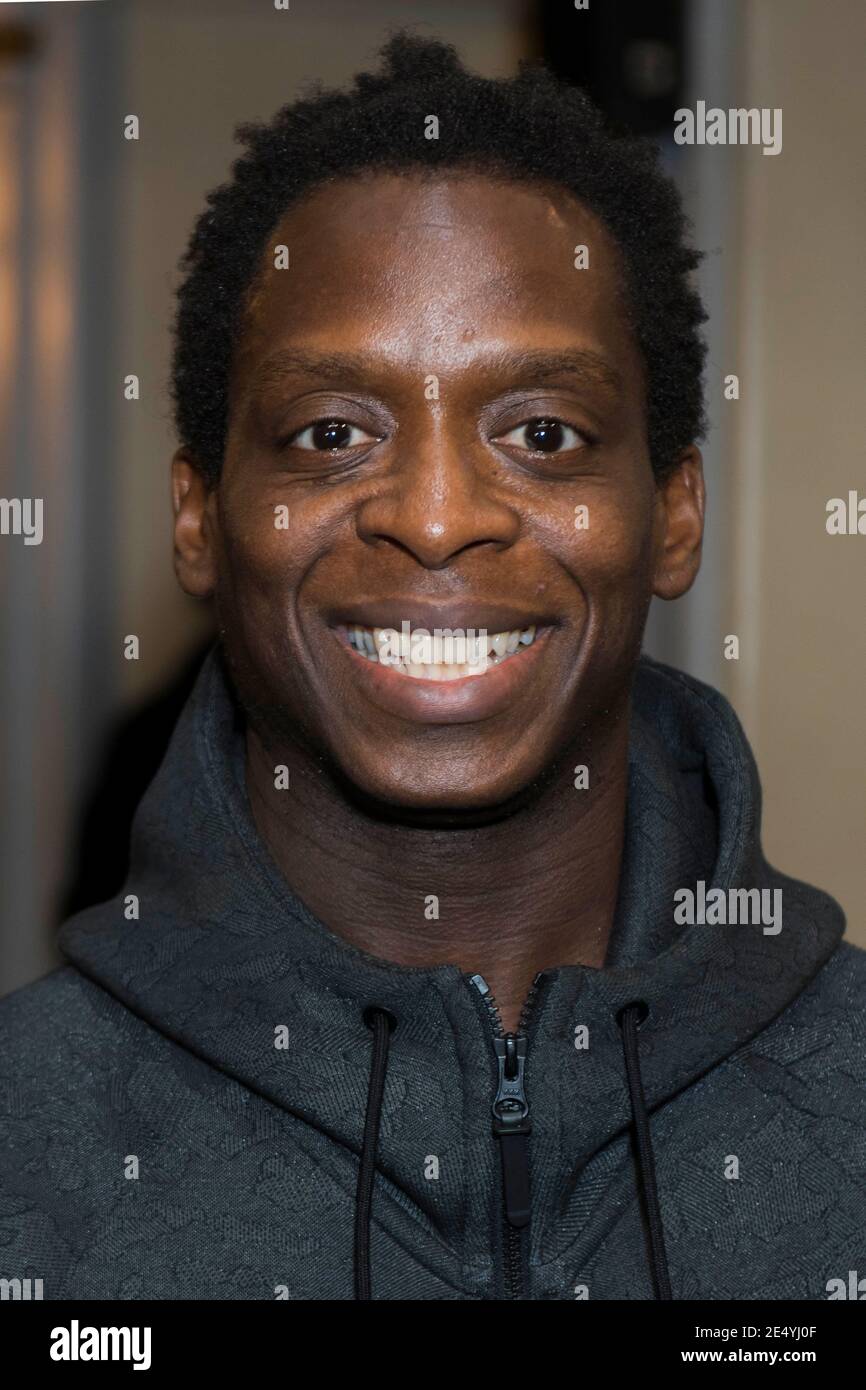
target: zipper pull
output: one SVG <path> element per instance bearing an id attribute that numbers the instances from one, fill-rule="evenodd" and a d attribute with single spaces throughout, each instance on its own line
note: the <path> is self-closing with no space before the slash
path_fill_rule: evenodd
<path id="1" fill-rule="evenodd" d="M 529 1224 L 531 1212 L 528 1137 L 531 1131 L 528 1102 L 524 1090 L 524 1074 L 528 1039 L 523 1033 L 504 1033 L 500 1016 L 489 987 L 483 976 L 476 974 L 469 979 L 485 1004 L 494 1033 L 493 1042 L 498 1068 L 498 1088 L 492 1107 L 494 1135 L 499 1139 L 502 1163 L 505 1218 L 512 1228 L 521 1229 Z M 545 972 L 539 972 L 532 983 L 536 990 Z"/>
<path id="2" fill-rule="evenodd" d="M 499 1073 L 497 1094 L 493 1103 L 493 1130 L 501 1145 L 505 1215 L 510 1225 L 517 1228 L 525 1227 L 529 1222 L 531 1213 L 528 1150 L 528 1136 L 531 1131 L 528 1102 L 524 1090 L 524 1074 L 527 1044 L 525 1036 L 509 1033 L 493 1039 Z"/>

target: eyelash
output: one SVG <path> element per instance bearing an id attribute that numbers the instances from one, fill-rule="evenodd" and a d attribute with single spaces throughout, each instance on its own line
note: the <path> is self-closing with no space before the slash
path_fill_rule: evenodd
<path id="1" fill-rule="evenodd" d="M 534 416 L 518 424 L 505 433 L 513 434 L 539 424 L 561 426 L 583 440 L 582 446 L 571 445 L 571 449 L 544 450 L 524 448 L 523 452 L 543 455 L 547 454 L 554 455 L 571 452 L 575 447 L 590 447 L 597 443 L 597 438 L 557 416 Z M 336 425 L 345 426 L 352 430 L 361 428 L 351 424 L 348 420 L 333 416 L 318 419 L 296 431 L 285 440 L 285 446 L 293 446 L 305 452 L 334 455 L 342 454 L 358 446 L 346 445 L 331 449 L 319 449 L 297 444 L 300 438 L 318 426 Z M 370 442 L 381 442 L 377 437 L 371 437 Z"/>

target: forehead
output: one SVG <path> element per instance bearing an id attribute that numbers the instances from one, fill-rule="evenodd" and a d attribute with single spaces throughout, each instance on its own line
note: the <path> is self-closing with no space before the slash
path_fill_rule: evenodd
<path id="1" fill-rule="evenodd" d="M 293 346 L 355 352 L 443 371 L 468 368 L 480 347 L 582 348 L 610 358 L 621 375 L 640 368 L 627 314 L 621 255 L 605 224 L 565 189 L 464 171 L 432 175 L 426 172 L 364 173 L 319 186 L 288 210 L 269 236 L 247 303 L 244 326 L 234 355 L 236 372 L 260 365 L 274 349 Z M 288 249 L 288 269 L 274 266 L 275 247 Z M 575 266 L 582 246 L 589 265 Z"/>

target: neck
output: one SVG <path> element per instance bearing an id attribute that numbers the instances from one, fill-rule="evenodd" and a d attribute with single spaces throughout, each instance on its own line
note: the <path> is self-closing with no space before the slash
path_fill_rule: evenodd
<path id="1" fill-rule="evenodd" d="M 577 791 L 565 769 L 531 804 L 491 824 L 461 828 L 411 826 L 376 816 L 359 805 L 300 747 L 278 753 L 250 726 L 247 732 L 247 786 L 255 822 L 275 862 L 297 896 L 330 929 L 360 949 L 396 964 L 419 967 L 452 964 L 485 977 L 497 1000 L 506 1030 L 513 1030 L 533 977 L 542 968 L 571 964 L 600 967 L 604 962 L 616 904 L 623 842 L 627 780 L 628 712 L 600 739 L 593 739 L 592 787 Z M 274 789 L 274 766 L 282 762 L 291 767 L 291 791 Z"/>

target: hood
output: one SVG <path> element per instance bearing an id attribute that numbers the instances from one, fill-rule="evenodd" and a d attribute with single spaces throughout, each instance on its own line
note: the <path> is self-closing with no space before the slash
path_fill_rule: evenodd
<path id="1" fill-rule="evenodd" d="M 359 1154 L 362 1150 L 372 1041 L 362 1014 L 371 1004 L 390 1010 L 396 1019 L 376 1163 L 397 1198 L 422 1214 L 437 1239 L 471 1241 L 476 1218 L 470 1191 L 449 1202 L 442 1185 L 422 1181 L 423 1155 L 459 1153 L 464 1186 L 496 1182 L 489 1116 L 496 1068 L 487 1020 L 469 976 L 455 966 L 408 968 L 375 958 L 351 946 L 314 918 L 288 888 L 258 836 L 245 792 L 243 725 L 216 649 L 207 659 L 160 768 L 134 818 L 129 879 L 119 897 L 70 919 L 58 939 L 68 961 L 166 1037 Z M 733 710 L 721 695 L 691 677 L 641 657 L 634 686 L 625 840 L 618 906 L 604 969 L 550 964 L 533 1018 L 525 1073 L 534 1111 L 533 1176 L 534 1241 L 555 1246 L 561 1196 L 591 1156 L 632 1122 L 617 1011 L 638 999 L 650 1010 L 640 1035 L 643 1088 L 650 1111 L 692 1083 L 762 1030 L 805 988 L 837 946 L 845 925 L 840 907 L 827 895 L 777 872 L 765 861 L 760 844 L 761 793 L 752 754 Z M 713 889 L 782 891 L 782 928 L 675 921 L 675 895 L 688 887 L 709 904 Z M 589 1046 L 574 1066 L 576 1027 L 588 1029 Z M 478 1250 L 486 1248 L 487 1229 L 478 1215 Z M 129 919 L 129 894 L 138 899 L 138 918 Z M 277 1029 L 285 1029 L 286 1047 L 274 1047 Z"/>

